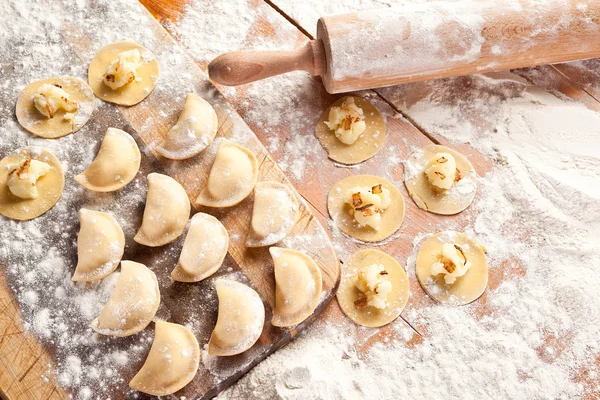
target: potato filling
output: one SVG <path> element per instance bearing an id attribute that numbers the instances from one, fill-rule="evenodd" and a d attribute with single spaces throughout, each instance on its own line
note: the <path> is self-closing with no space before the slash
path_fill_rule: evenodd
<path id="1" fill-rule="evenodd" d="M 442 247 L 442 251 L 439 257 L 439 261 L 435 262 L 432 266 L 431 271 L 431 276 L 436 276 L 440 274 L 444 275 L 445 283 L 449 285 L 454 284 L 457 278 L 464 276 L 471 266 L 471 262 L 468 261 L 462 248 L 458 245 L 451 243 L 444 243 Z"/>
<path id="2" fill-rule="evenodd" d="M 131 50 L 119 53 L 118 57 L 112 61 L 103 77 L 104 83 L 109 87 L 114 90 L 118 89 L 132 82 L 136 79 L 136 70 L 143 62 L 142 57 L 138 49 Z"/>
<path id="3" fill-rule="evenodd" d="M 57 111 L 61 109 L 66 110 L 65 119 L 69 119 L 72 114 L 68 114 L 77 111 L 78 105 L 75 101 L 71 100 L 70 95 L 65 91 L 64 91 L 60 85 L 42 84 L 38 89 L 33 98 L 33 102 L 36 109 L 43 115 L 48 118 L 53 118 Z"/>
<path id="4" fill-rule="evenodd" d="M 38 197 L 38 192 L 36 184 L 38 179 L 45 175 L 51 168 L 48 164 L 37 160 L 25 159 L 19 166 L 15 168 L 9 173 L 9 177 L 7 183 L 10 191 L 16 196 L 25 199 L 34 199 Z"/>
<path id="5" fill-rule="evenodd" d="M 352 207 L 352 211 L 357 222 L 361 227 L 368 226 L 378 231 L 381 224 L 381 215 L 389 206 L 391 202 L 390 192 L 380 184 L 370 188 L 360 187 L 356 187 L 350 190 L 346 202 Z"/>
<path id="6" fill-rule="evenodd" d="M 460 179 L 459 171 L 457 170 L 455 157 L 448 153 L 438 153 L 429 160 L 425 167 L 424 172 L 432 185 L 440 189 L 446 190 L 451 188 L 455 181 Z"/>
<path id="7" fill-rule="evenodd" d="M 366 124 L 364 120 L 364 114 L 362 108 L 356 105 L 353 97 L 348 97 L 341 105 L 340 107 L 335 106 L 330 109 L 328 121 L 324 121 L 328 128 L 332 130 L 337 138 L 343 143 L 348 145 L 353 144 L 366 129 Z"/>
<path id="8" fill-rule="evenodd" d="M 383 265 L 379 264 L 371 264 L 373 265 L 364 266 L 357 271 L 355 286 L 363 295 L 355 303 L 356 307 L 372 306 L 379 309 L 383 309 L 387 307 L 387 296 L 392 290 L 392 285 L 387 276 L 388 274 Z"/>

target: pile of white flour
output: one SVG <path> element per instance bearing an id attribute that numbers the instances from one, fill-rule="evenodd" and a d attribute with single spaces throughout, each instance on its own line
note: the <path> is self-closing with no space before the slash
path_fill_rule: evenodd
<path id="1" fill-rule="evenodd" d="M 423 340 L 414 340 L 413 330 L 401 319 L 393 324 L 396 336 L 366 349 L 354 339 L 358 331 L 363 338 L 376 334 L 377 330 L 357 327 L 343 319 L 325 319 L 337 305 L 333 303 L 323 317 L 286 347 L 268 358 L 220 397 L 224 399 L 336 399 L 439 398 L 565 399 L 600 396 L 598 377 L 600 306 L 600 216 L 600 114 L 577 103 L 532 85 L 515 74 L 463 78 L 389 89 L 380 92 L 425 130 L 456 144 L 469 143 L 492 161 L 492 170 L 479 181 L 479 194 L 472 206 L 475 215 L 469 231 L 489 248 L 490 273 L 503 279 L 497 287 L 489 287 L 484 301 L 460 308 L 433 306 L 408 308 L 402 315 L 423 334 Z M 53 210 L 39 219 L 19 224 L 0 218 L 2 232 L 11 231 L 0 238 L 0 261 L 18 300 L 28 329 L 57 349 L 57 376 L 60 384 L 71 388 L 76 398 L 92 398 L 123 384 L 117 371 L 144 357 L 153 337 L 145 332 L 127 341 L 108 341 L 101 352 L 87 326 L 109 296 L 115 278 L 84 289 L 69 281 L 75 264 L 76 210 L 83 205 L 113 212 L 130 238 L 140 223 L 129 219 L 142 208 L 145 192 L 140 177 L 117 195 L 86 194 L 71 178 L 91 161 L 101 133 L 93 120 L 82 131 L 56 141 L 38 139 L 20 129 L 14 118 L 14 104 L 21 89 L 33 79 L 60 74 L 86 77 L 86 63 L 71 65 L 63 55 L 70 51 L 58 29 L 73 21 L 73 35 L 80 28 L 100 44 L 131 38 L 152 48 L 151 35 L 144 27 L 148 19 L 134 0 L 81 0 L 63 5 L 24 4 L 11 0 L 3 12 L 8 24 L 0 25 L 0 48 L 7 49 L 0 58 L 0 71 L 5 79 L 0 84 L 0 156 L 27 144 L 44 145 L 65 162 L 67 184 L 63 198 Z M 291 136 L 284 144 L 274 136 L 260 137 L 296 183 L 308 178 L 302 173 L 319 148 L 312 130 L 320 115 L 297 114 L 316 91 L 316 81 L 300 73 L 225 92 L 232 100 L 243 96 L 238 109 L 251 125 L 266 133 L 287 124 Z M 196 59 L 208 60 L 220 52 L 244 47 L 251 42 L 254 19 L 266 19 L 282 47 L 291 47 L 297 42 L 285 20 L 253 1 L 205 2 L 194 0 L 177 27 L 180 39 Z M 175 86 L 178 53 L 158 55 L 163 73 L 155 95 L 184 90 Z M 399 144 L 390 142 L 378 174 L 389 177 L 408 153 L 390 151 Z M 406 261 L 409 278 L 415 281 L 414 262 L 418 245 L 429 231 L 414 239 L 415 249 Z M 294 11 L 297 21 L 310 12 L 313 1 L 305 1 Z M 427 88 L 429 94 L 415 103 L 404 101 L 408 94 Z M 335 13 L 347 10 L 345 2 L 333 1 L 329 9 Z M 438 230 L 455 228 L 450 221 L 434 228 Z M 349 2 L 352 9 L 363 7 L 366 2 Z M 348 250 L 338 242 L 339 254 L 346 257 Z M 276 48 L 266 42 L 257 47 Z M 319 99 L 313 109 L 323 109 Z"/>

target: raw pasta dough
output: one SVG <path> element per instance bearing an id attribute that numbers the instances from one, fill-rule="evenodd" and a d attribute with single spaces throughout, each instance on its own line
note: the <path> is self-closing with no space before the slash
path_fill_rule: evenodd
<path id="1" fill-rule="evenodd" d="M 189 217 L 191 206 L 187 194 L 183 188 L 179 183 L 169 176 L 151 172 L 148 176 L 148 192 L 141 226 L 134 238 L 135 242 L 148 246 L 155 247 L 164 245 L 175 240 L 183 233 Z"/>
<path id="2" fill-rule="evenodd" d="M 244 147 L 227 140 L 223 140 L 220 144 L 213 164 L 211 168 L 207 183 L 196 200 L 196 204 L 212 207 L 228 207 L 236 205 L 245 199 L 252 191 L 256 184 L 258 173 L 258 165 L 255 155 L 248 149 Z"/>
<path id="3" fill-rule="evenodd" d="M 359 97 L 353 97 L 355 104 L 363 109 L 366 128 L 354 143 L 349 145 L 343 143 L 336 137 L 334 133 L 324 122 L 329 120 L 330 109 L 335 106 L 339 107 L 349 97 L 343 97 L 334 102 L 325 112 L 316 127 L 315 135 L 325 149 L 332 160 L 345 164 L 355 164 L 366 160 L 372 157 L 381 150 L 385 141 L 387 134 L 386 125 L 384 120 L 376 107 L 367 101 Z"/>
<path id="4" fill-rule="evenodd" d="M 40 147 L 24 147 L 17 150 L 0 161 L 0 214 L 12 219 L 21 220 L 29 220 L 37 217 L 43 214 L 52 208 L 58 201 L 62 194 L 64 186 L 64 176 L 61 164 L 54 154 L 47 150 Z M 22 198 L 15 195 L 10 191 L 8 184 L 11 174 L 17 173 L 27 160 L 36 160 L 45 163 L 51 168 L 34 183 L 37 190 L 37 197 L 33 198 Z"/>
<path id="5" fill-rule="evenodd" d="M 182 251 L 176 268 L 172 271 L 171 276 L 175 281 L 186 282 L 198 282 L 214 274 L 220 267 L 227 253 L 229 241 L 229 236 L 225 227 L 214 217 L 208 214 L 202 213 L 196 213 L 191 220 L 190 227 L 185 239 Z"/>
<path id="6" fill-rule="evenodd" d="M 452 231 L 443 231 L 431 236 L 423 242 L 417 255 L 416 264 L 416 275 L 421 285 L 431 298 L 442 304 L 461 305 L 471 303 L 481 296 L 485 290 L 488 280 L 488 266 L 484 248 L 474 239 L 465 234 Z M 446 284 L 443 273 L 432 277 L 431 273 L 433 264 L 440 261 L 443 243 L 452 243 L 460 246 L 471 266 L 463 276 L 457 278 L 453 285 Z"/>
<path id="7" fill-rule="evenodd" d="M 288 185 L 272 181 L 260 182 L 255 185 L 253 212 L 247 242 L 247 247 L 259 247 L 268 246 L 278 242 L 286 237 L 289 232 L 293 227 L 298 217 L 299 205 L 293 191 Z"/>
<path id="8" fill-rule="evenodd" d="M 373 249 L 365 249 L 355 253 L 343 264 L 341 281 L 336 296 L 338 302 L 345 315 L 357 324 L 369 327 L 378 327 L 388 324 L 398 317 L 406 305 L 409 297 L 409 283 L 407 275 L 402 266 L 391 256 L 381 251 Z M 379 308 L 365 304 L 364 294 L 356 287 L 357 273 L 359 269 L 374 264 L 382 265 L 386 273 L 385 277 L 391 284 L 391 290 L 387 296 L 385 308 Z"/>
<path id="9" fill-rule="evenodd" d="M 122 261 L 120 274 L 115 288 L 109 300 L 104 307 L 99 317 L 92 321 L 91 326 L 95 331 L 101 334 L 121 337 L 133 335 L 143 330 L 152 320 L 158 309 L 160 302 L 160 294 L 156 275 L 144 265 L 133 261 Z"/>
<path id="10" fill-rule="evenodd" d="M 336 183 L 331 189 L 328 196 L 328 210 L 331 217 L 339 229 L 346 234 L 357 239 L 367 242 L 376 242 L 386 239 L 399 229 L 404 219 L 405 207 L 404 198 L 398 189 L 391 183 L 380 177 L 368 175 L 358 175 L 348 177 Z M 381 184 L 381 186 L 389 191 L 391 202 L 381 215 L 380 228 L 377 230 L 367 225 L 361 227 L 357 222 L 354 216 L 354 209 L 345 201 L 354 187 L 362 187 L 371 188 Z"/>
<path id="11" fill-rule="evenodd" d="M 154 54 L 144 47 L 134 42 L 125 41 L 112 43 L 105 46 L 98 51 L 90 64 L 88 71 L 88 76 L 89 84 L 96 96 L 102 100 L 121 105 L 129 106 L 137 104 L 146 98 L 154 89 L 159 76 L 159 67 L 158 62 Z M 119 54 L 133 50 L 138 50 L 140 57 L 140 64 L 135 67 L 134 79 L 114 90 L 105 83 L 104 77 L 114 60 L 119 58 Z"/>
<path id="12" fill-rule="evenodd" d="M 76 182 L 90 190 L 101 192 L 109 192 L 119 190 L 133 180 L 139 171 L 141 160 L 141 155 L 138 147 L 134 139 L 127 133 L 119 129 L 113 128 L 108 128 L 98 153 L 96 157 L 88 168 L 74 178 Z"/>
<path id="13" fill-rule="evenodd" d="M 62 76 L 44 79 L 33 82 L 23 89 L 17 101 L 16 110 L 17 119 L 22 127 L 34 134 L 44 138 L 58 138 L 77 131 L 89 120 L 94 110 L 94 96 L 90 87 L 82 80 L 78 78 Z M 70 101 L 76 103 L 76 111 L 67 111 L 63 108 L 60 108 L 49 117 L 41 113 L 35 106 L 34 101 L 34 97 L 40 88 L 44 84 L 52 85 L 63 90 L 70 96 Z"/>
<path id="14" fill-rule="evenodd" d="M 178 324 L 161 321 L 157 321 L 155 325 L 155 331 L 153 344 L 143 366 L 130 382 L 129 386 L 135 390 L 156 396 L 165 396 L 173 393 L 183 388 L 193 379 L 197 372 L 200 360 L 200 350 L 198 342 L 193 333 L 186 327 Z"/>
<path id="15" fill-rule="evenodd" d="M 405 166 L 404 175 L 404 182 L 409 194 L 419 208 L 436 214 L 449 215 L 456 214 L 464 210 L 473 202 L 477 187 L 477 173 L 468 159 L 461 154 L 447 147 L 439 145 L 429 145 L 417 151 L 410 156 Z M 456 161 L 457 175 L 457 181 L 447 190 L 440 189 L 432 185 L 424 171 L 427 164 L 437 153 L 450 153 Z"/>
<path id="16" fill-rule="evenodd" d="M 156 149 L 158 153 L 167 158 L 177 160 L 187 159 L 196 155 L 205 149 L 213 140 L 217 132 L 218 126 L 218 122 L 217 115 L 213 107 L 201 97 L 193 93 L 189 93 L 186 97 L 185 105 L 176 124 L 169 132 L 167 137 Z"/>
<path id="17" fill-rule="evenodd" d="M 208 346 L 208 354 L 219 356 L 230 356 L 242 353 L 254 345 L 262 333 L 265 316 L 264 306 L 257 292 L 248 286 L 237 281 L 222 279 L 217 279 L 215 286 L 219 301 L 217 322 L 210 339 Z"/>
<path id="18" fill-rule="evenodd" d="M 276 285 L 275 306 L 272 322 L 272 326 L 287 327 L 294 326 L 300 323 L 313 313 L 319 303 L 322 289 L 322 278 L 320 269 L 314 260 L 302 252 L 286 248 L 272 247 L 269 250 L 273 260 Z"/>
<path id="19" fill-rule="evenodd" d="M 75 272 L 72 278 L 73 281 L 91 281 L 103 279 L 115 270 L 123 255 L 125 244 L 125 238 L 122 230 L 119 224 L 111 214 L 103 212 L 85 209 L 79 210 L 80 228 L 77 242 L 78 250 L 78 261 Z"/>

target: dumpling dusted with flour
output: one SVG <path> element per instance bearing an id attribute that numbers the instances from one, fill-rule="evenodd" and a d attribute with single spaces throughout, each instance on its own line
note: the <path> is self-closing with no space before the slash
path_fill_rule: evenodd
<path id="1" fill-rule="evenodd" d="M 198 282 L 214 274 L 220 267 L 227 253 L 229 241 L 229 236 L 225 227 L 214 217 L 208 214 L 202 213 L 197 213 L 192 219 L 177 266 L 172 272 L 171 276 L 175 281 L 186 282 Z"/>
<path id="2" fill-rule="evenodd" d="M 216 325 L 212 333 L 208 346 L 208 354 L 218 356 L 230 356 L 242 353 L 254 345 L 260 336 L 264 325 L 265 313 L 264 306 L 257 292 L 248 286 L 237 281 L 222 279 L 215 281 L 215 286 L 219 300 L 218 317 Z"/>
<path id="3" fill-rule="evenodd" d="M 119 224 L 112 215 L 108 213 L 85 209 L 79 210 L 80 228 L 77 244 L 78 246 L 78 263 L 74 274 L 72 278 L 73 281 L 90 281 L 103 279 L 115 270 L 123 255 L 125 244 L 125 238 L 122 230 Z"/>
<path id="4" fill-rule="evenodd" d="M 274 244 L 285 238 L 296 222 L 299 208 L 298 202 L 291 188 L 287 185 L 277 182 L 258 182 L 255 188 L 254 195 L 254 204 L 250 230 L 247 241 L 247 246 L 252 247 L 260 247 Z"/>
<path id="5" fill-rule="evenodd" d="M 155 332 L 154 341 L 144 364 L 128 385 L 133 389 L 155 396 L 165 396 L 173 393 L 185 387 L 196 375 L 200 360 L 200 350 L 198 342 L 193 333 L 182 325 L 161 321 L 157 321 L 155 325 Z"/>
<path id="6" fill-rule="evenodd" d="M 186 96 L 184 108 L 176 124 L 169 132 L 167 137 L 156 149 L 158 153 L 167 158 L 177 160 L 182 160 L 195 156 L 206 148 L 213 140 L 216 134 L 218 127 L 218 122 L 217 115 L 213 107 L 201 97 L 195 94 L 191 93 Z"/>
<path id="7" fill-rule="evenodd" d="M 139 171 L 141 160 L 141 155 L 138 147 L 134 139 L 127 133 L 119 129 L 113 128 L 108 128 L 98 153 L 96 157 L 86 170 L 74 178 L 76 182 L 90 190 L 100 192 L 111 192 L 121 189 L 133 180 Z"/>
<path id="8" fill-rule="evenodd" d="M 271 322 L 273 326 L 287 327 L 297 325 L 313 313 L 319 302 L 322 288 L 322 278 L 320 269 L 312 258 L 302 252 L 285 248 L 271 247 L 269 250 L 274 262 L 274 267 L 276 286 L 275 311 Z"/>
<path id="9" fill-rule="evenodd" d="M 202 190 L 196 201 L 197 204 L 212 207 L 228 207 L 236 205 L 245 199 L 252 191 L 256 184 L 258 173 L 258 165 L 255 155 L 248 149 L 244 147 L 227 140 L 223 140 L 220 144 L 205 187 Z"/>
<path id="10" fill-rule="evenodd" d="M 104 307 L 100 315 L 92 322 L 91 327 L 100 334 L 122 337 L 133 335 L 143 330 L 152 320 L 158 309 L 160 302 L 160 294 L 156 274 L 142 264 L 131 261 L 122 261 L 120 274 L 115 288 L 109 300 Z"/>
<path id="11" fill-rule="evenodd" d="M 183 233 L 189 217 L 191 206 L 187 194 L 183 188 L 179 183 L 169 176 L 151 172 L 148 176 L 148 191 L 142 224 L 134 239 L 138 243 L 152 247 L 162 246 L 173 241 Z"/>

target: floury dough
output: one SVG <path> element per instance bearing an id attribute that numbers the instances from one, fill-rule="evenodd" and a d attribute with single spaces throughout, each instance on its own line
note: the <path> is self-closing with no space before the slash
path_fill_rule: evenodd
<path id="1" fill-rule="evenodd" d="M 422 243 L 416 258 L 416 275 L 421 285 L 430 297 L 439 303 L 451 305 L 463 305 L 473 302 L 481 296 L 486 288 L 488 280 L 488 265 L 484 247 L 471 237 L 465 234 L 452 231 L 444 231 L 431 236 Z M 450 243 L 460 246 L 467 261 L 472 264 L 463 276 L 457 278 L 453 284 L 445 284 L 444 274 L 432 275 L 432 266 L 440 260 L 444 243 Z"/>
<path id="2" fill-rule="evenodd" d="M 82 80 L 78 78 L 65 76 L 59 76 L 35 81 L 26 86 L 20 94 L 16 106 L 16 116 L 21 126 L 31 133 L 44 138 L 59 138 L 77 131 L 89 120 L 94 110 L 95 99 L 91 88 Z M 76 103 L 76 110 L 67 112 L 64 108 L 60 108 L 50 117 L 43 114 L 37 109 L 34 103 L 34 97 L 43 84 L 52 85 L 61 89 L 69 95 L 70 101 Z"/>
<path id="3" fill-rule="evenodd" d="M 383 178 L 370 175 L 354 175 L 346 178 L 336 183 L 330 190 L 328 197 L 328 210 L 330 215 L 334 222 L 341 231 L 350 236 L 365 242 L 376 242 L 384 240 L 396 232 L 402 224 L 405 212 L 405 204 L 403 196 L 397 188 L 391 183 Z M 384 188 L 388 190 L 391 199 L 389 206 L 385 209 L 381 215 L 380 228 L 376 230 L 369 226 L 360 226 L 357 222 L 354 216 L 354 210 L 352 206 L 345 201 L 351 194 L 352 189 L 359 187 L 371 188 L 380 184 Z"/>
<path id="4" fill-rule="evenodd" d="M 327 150 L 329 158 L 335 161 L 345 164 L 355 164 L 366 160 L 372 157 L 381 150 L 385 141 L 387 134 L 385 122 L 377 108 L 366 100 L 360 97 L 353 97 L 355 104 L 363 110 L 366 128 L 354 143 L 350 144 L 345 144 L 340 141 L 333 132 L 325 123 L 329 118 L 329 114 L 332 107 L 339 106 L 349 97 L 343 97 L 334 102 L 324 113 L 316 127 L 315 134 L 323 147 Z"/>
<path id="5" fill-rule="evenodd" d="M 64 183 L 64 173 L 60 162 L 53 153 L 47 150 L 39 147 L 25 147 L 17 150 L 0 161 L 0 214 L 12 219 L 21 220 L 29 220 L 37 217 L 43 214 L 52 208 L 58 201 L 63 193 Z M 8 186 L 8 182 L 11 173 L 20 167 L 27 160 L 37 160 L 50 166 L 50 169 L 36 181 L 35 185 L 37 189 L 37 197 L 24 199 L 16 196 L 11 192 Z"/>
<path id="6" fill-rule="evenodd" d="M 409 281 L 406 273 L 401 265 L 391 256 L 381 251 L 373 249 L 366 249 L 357 252 L 350 256 L 343 265 L 341 281 L 336 296 L 338 302 L 345 315 L 357 324 L 369 327 L 378 327 L 388 324 L 397 318 L 405 307 L 409 297 Z M 356 286 L 357 273 L 359 269 L 374 264 L 383 266 L 385 273 L 384 278 L 390 282 L 392 287 L 387 296 L 386 307 L 379 308 L 361 303 L 362 292 Z"/>
<path id="7" fill-rule="evenodd" d="M 409 194 L 419 208 L 436 214 L 449 215 L 456 214 L 468 208 L 475 198 L 477 186 L 477 174 L 473 166 L 468 159 L 458 152 L 445 146 L 437 145 L 428 145 L 412 154 L 406 162 L 404 172 L 404 182 Z M 432 185 L 424 171 L 429 161 L 438 153 L 447 153 L 453 156 L 456 162 L 457 173 L 456 180 L 450 189 L 444 190 Z"/>
<path id="8" fill-rule="evenodd" d="M 159 65 L 155 55 L 143 46 L 134 42 L 125 41 L 112 43 L 105 46 L 98 51 L 90 64 L 88 71 L 88 76 L 89 84 L 96 96 L 102 100 L 121 105 L 128 106 L 134 105 L 145 99 L 154 89 L 159 77 Z M 104 76 L 107 72 L 113 61 L 118 58 L 120 53 L 138 49 L 141 58 L 140 63 L 135 69 L 135 79 L 116 89 L 113 89 L 104 82 Z"/>

